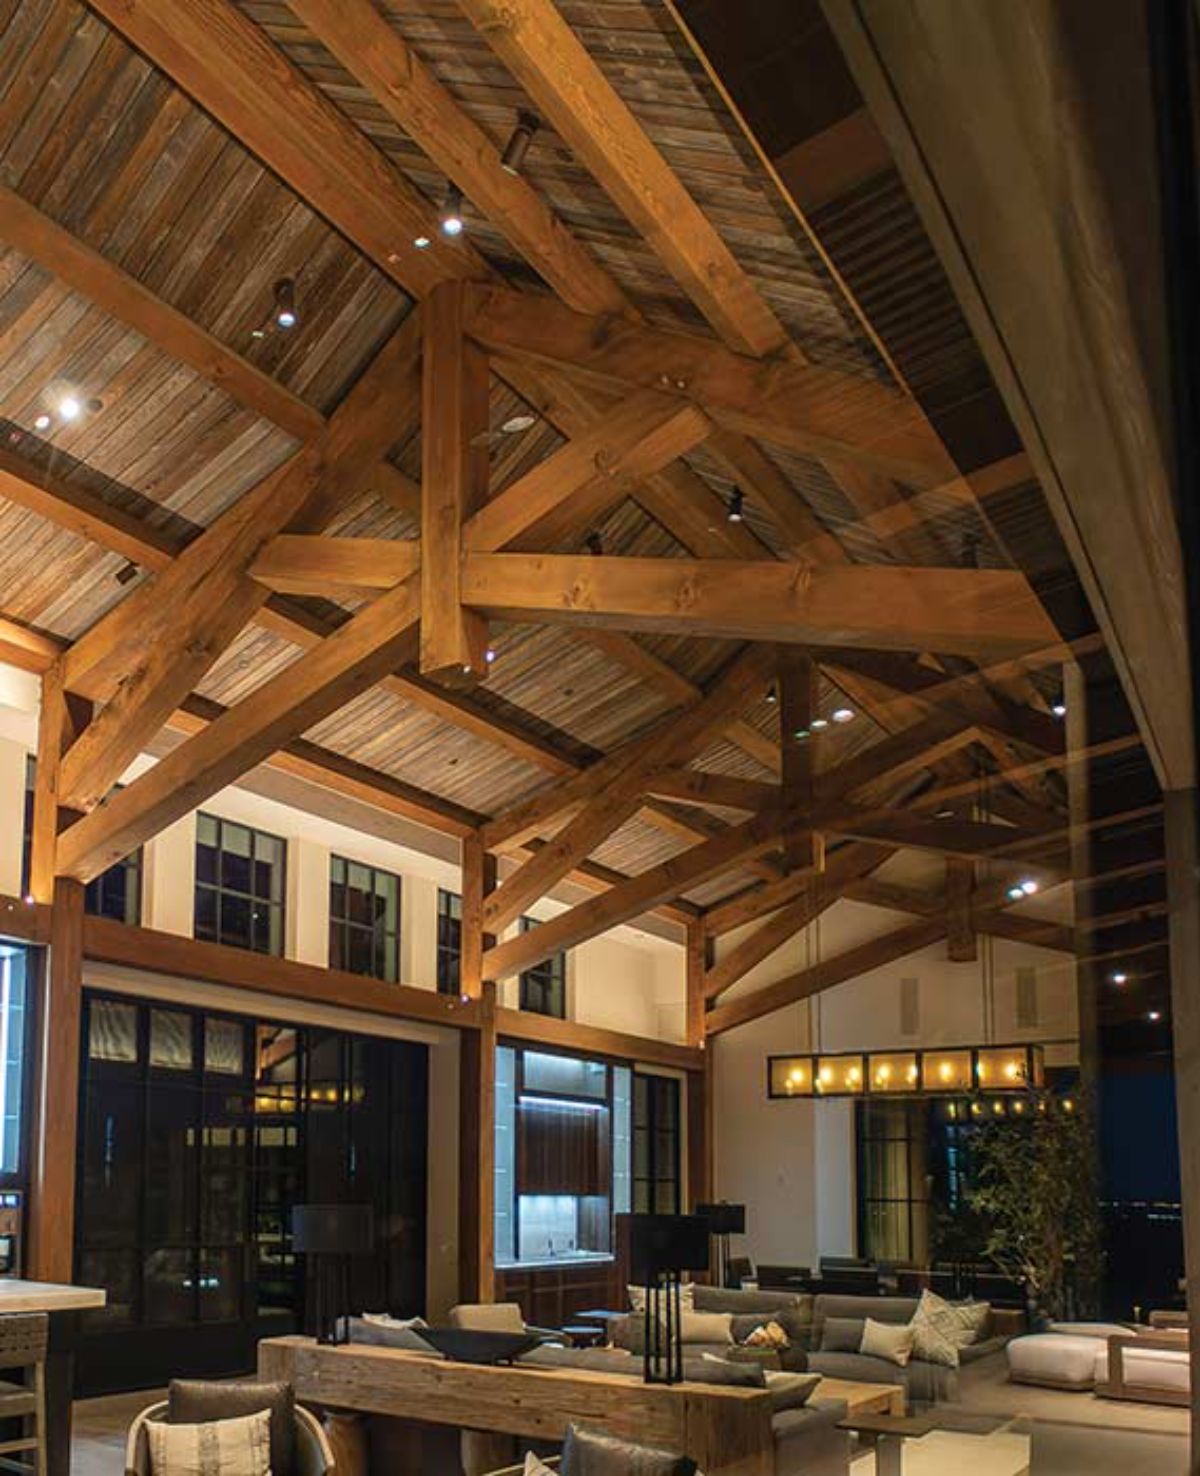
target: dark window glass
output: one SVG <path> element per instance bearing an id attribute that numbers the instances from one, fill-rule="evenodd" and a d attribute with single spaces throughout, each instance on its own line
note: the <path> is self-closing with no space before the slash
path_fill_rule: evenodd
<path id="1" fill-rule="evenodd" d="M 286 843 L 282 838 L 201 812 L 197 819 L 196 872 L 194 919 L 195 937 L 274 956 L 282 956 L 285 924 L 284 904 Z"/>
<path id="2" fill-rule="evenodd" d="M 677 1079 L 635 1072 L 632 1083 L 632 1205 L 635 1213 L 680 1213 L 680 1124 L 681 1106 L 680 1083 Z"/>
<path id="3" fill-rule="evenodd" d="M 566 954 L 560 952 L 535 965 L 520 975 L 520 1009 L 564 1019 L 566 1012 Z M 520 933 L 526 933 L 538 926 L 537 919 L 522 917 L 520 921 Z"/>
<path id="4" fill-rule="evenodd" d="M 436 979 L 438 992 L 449 994 L 460 994 L 461 974 L 461 896 L 439 888 L 438 897 Z"/>
<path id="5" fill-rule="evenodd" d="M 401 881 L 395 874 L 333 855 L 330 874 L 330 932 L 329 959 L 330 967 L 393 982 L 399 981 Z"/>
<path id="6" fill-rule="evenodd" d="M 929 1118 L 927 1101 L 865 1101 L 857 1105 L 859 1253 L 874 1260 L 924 1264 L 928 1255 L 929 1227 Z"/>
<path id="7" fill-rule="evenodd" d="M 85 889 L 84 907 L 87 913 L 134 925 L 140 924 L 143 862 L 143 851 L 141 847 L 88 883 Z M 22 893 L 27 892 L 29 885 L 36 760 L 28 755 L 26 763 L 26 781 L 22 862 Z"/>

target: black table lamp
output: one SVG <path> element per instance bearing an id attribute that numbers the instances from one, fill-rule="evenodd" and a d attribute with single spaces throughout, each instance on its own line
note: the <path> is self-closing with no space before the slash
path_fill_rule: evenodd
<path id="1" fill-rule="evenodd" d="M 683 1378 L 682 1360 L 680 1278 L 684 1271 L 707 1271 L 709 1263 L 709 1231 L 707 1222 L 698 1216 L 635 1214 L 630 1216 L 630 1253 L 632 1278 L 645 1288 L 644 1334 L 644 1382 L 649 1383 L 677 1383 Z"/>
<path id="2" fill-rule="evenodd" d="M 717 1239 L 717 1255 L 718 1285 L 725 1286 L 728 1280 L 729 1254 L 729 1237 L 734 1234 L 745 1234 L 746 1210 L 744 1204 L 723 1202 L 703 1203 L 696 1206 L 696 1215 L 706 1221 L 709 1234 Z"/>
<path id="3" fill-rule="evenodd" d="M 331 1344 L 347 1341 L 346 1319 L 349 1309 L 349 1265 L 351 1256 L 367 1254 L 374 1248 L 374 1210 L 368 1204 L 312 1204 L 294 1206 L 292 1212 L 292 1244 L 294 1252 L 314 1258 L 313 1281 L 315 1294 L 314 1329 L 318 1342 Z"/>

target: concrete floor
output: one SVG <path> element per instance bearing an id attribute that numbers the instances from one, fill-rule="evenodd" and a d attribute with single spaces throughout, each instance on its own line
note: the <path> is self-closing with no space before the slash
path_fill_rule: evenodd
<path id="1" fill-rule="evenodd" d="M 1188 1413 L 1180 1409 L 1099 1399 L 1090 1394 L 1073 1394 L 1008 1383 L 1002 1358 L 974 1368 L 960 1380 L 961 1399 L 939 1409 L 947 1427 L 905 1446 L 904 1476 L 1091 1476 L 1131 1476 L 1153 1472 L 1155 1476 L 1186 1476 Z M 161 1392 L 151 1391 L 78 1402 L 75 1407 L 72 1476 L 123 1476 L 126 1435 L 136 1414 L 163 1397 Z M 852 1461 L 851 1476 L 874 1476 L 874 1457 L 864 1452 Z"/>

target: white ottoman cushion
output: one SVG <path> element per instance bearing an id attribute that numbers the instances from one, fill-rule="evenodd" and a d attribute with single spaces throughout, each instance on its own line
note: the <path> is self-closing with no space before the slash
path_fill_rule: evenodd
<path id="1" fill-rule="evenodd" d="M 1046 1330 L 1051 1333 L 1075 1336 L 1105 1339 L 1112 1335 L 1124 1335 L 1130 1333 L 1133 1329 L 1132 1325 L 1104 1322 L 1051 1322 Z"/>
<path id="2" fill-rule="evenodd" d="M 1169 1390 L 1187 1394 L 1190 1388 L 1189 1354 L 1186 1349 L 1139 1349 L 1126 1345 L 1121 1352 L 1124 1384 Z M 1108 1381 L 1108 1350 L 1106 1344 L 1095 1357 L 1095 1381 L 1101 1385 Z"/>
<path id="3" fill-rule="evenodd" d="M 1051 1387 L 1085 1390 L 1093 1389 L 1099 1355 L 1106 1357 L 1106 1345 L 1097 1338 L 1054 1333 L 1028 1335 L 1014 1339 L 1006 1346 L 1010 1375 L 1014 1381 Z"/>

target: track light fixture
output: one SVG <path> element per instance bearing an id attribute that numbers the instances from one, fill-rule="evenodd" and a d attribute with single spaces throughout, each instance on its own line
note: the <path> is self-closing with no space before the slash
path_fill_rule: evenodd
<path id="1" fill-rule="evenodd" d="M 604 551 L 604 546 L 601 534 L 597 531 L 589 532 L 585 540 L 585 546 L 589 554 L 594 557 L 599 557 L 603 555 Z"/>
<path id="2" fill-rule="evenodd" d="M 452 182 L 448 186 L 439 219 L 442 233 L 448 237 L 456 238 L 462 234 L 464 230 L 462 211 L 463 198 L 461 189 Z"/>
<path id="3" fill-rule="evenodd" d="M 500 160 L 502 168 L 511 175 L 519 175 L 533 138 L 540 126 L 540 119 L 536 114 L 522 109 L 518 114 L 518 121 L 505 147 Z"/>
<path id="4" fill-rule="evenodd" d="M 277 327 L 288 330 L 296 326 L 298 319 L 295 302 L 295 281 L 291 278 L 281 278 L 274 285 L 274 320 Z"/>
<path id="5" fill-rule="evenodd" d="M 744 501 L 742 490 L 738 488 L 734 488 L 729 497 L 727 513 L 727 520 L 731 523 L 741 523 L 744 519 L 743 509 Z"/>

